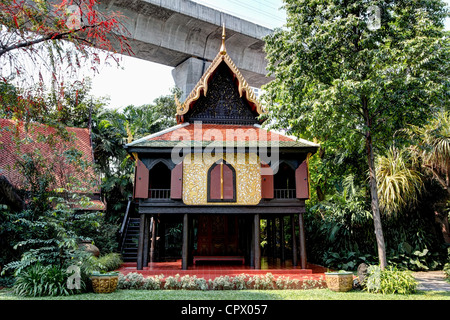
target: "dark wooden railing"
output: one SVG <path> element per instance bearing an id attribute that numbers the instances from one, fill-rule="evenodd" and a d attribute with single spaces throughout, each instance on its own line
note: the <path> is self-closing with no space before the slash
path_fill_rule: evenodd
<path id="1" fill-rule="evenodd" d="M 119 232 L 120 236 L 120 244 L 122 249 L 124 244 L 125 238 L 125 233 L 127 229 L 129 221 L 130 211 L 130 210 L 132 203 L 132 197 L 129 197 L 127 206 L 123 221 Z"/>
<path id="2" fill-rule="evenodd" d="M 150 199 L 170 199 L 170 189 L 150 189 Z"/>
<path id="3" fill-rule="evenodd" d="M 296 190 L 294 189 L 274 189 L 274 197 L 278 199 L 289 199 L 296 198 Z"/>

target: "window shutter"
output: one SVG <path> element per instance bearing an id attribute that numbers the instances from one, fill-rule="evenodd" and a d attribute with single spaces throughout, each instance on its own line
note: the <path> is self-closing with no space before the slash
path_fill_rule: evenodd
<path id="1" fill-rule="evenodd" d="M 272 168 L 269 165 L 261 163 L 261 197 L 264 199 L 273 199 L 274 197 L 274 177 Z"/>
<path id="2" fill-rule="evenodd" d="M 308 171 L 308 167 L 307 162 L 305 159 L 296 170 L 295 172 L 296 186 L 296 198 L 303 199 L 309 199 L 309 190 Z"/>
<path id="3" fill-rule="evenodd" d="M 137 160 L 136 164 L 135 173 L 135 198 L 144 198 L 144 199 L 148 198 L 149 190 L 149 171 L 142 161 L 138 160 Z"/>
<path id="4" fill-rule="evenodd" d="M 179 162 L 172 170 L 171 175 L 171 193 L 170 197 L 173 199 L 181 199 L 182 197 L 182 186 L 183 182 L 182 178 L 183 170 L 183 162 Z"/>
<path id="5" fill-rule="evenodd" d="M 232 169 L 228 166 L 224 164 L 223 165 L 223 199 L 227 200 L 231 200 L 234 199 L 234 184 L 233 173 Z M 219 167 L 220 169 L 220 164 Z"/>
<path id="6" fill-rule="evenodd" d="M 219 200 L 221 199 L 221 174 L 220 165 L 216 165 L 211 169 L 210 174 L 210 180 L 209 189 L 210 199 Z"/>

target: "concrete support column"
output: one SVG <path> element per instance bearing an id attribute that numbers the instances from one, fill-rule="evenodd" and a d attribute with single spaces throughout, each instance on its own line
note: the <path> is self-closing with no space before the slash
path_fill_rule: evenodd
<path id="1" fill-rule="evenodd" d="M 191 92 L 200 79 L 207 68 L 211 63 L 194 57 L 191 57 L 186 60 L 177 66 L 172 70 L 172 76 L 174 80 L 176 86 L 180 88 L 183 93 L 180 99 L 181 102 L 185 101 L 187 97 Z"/>

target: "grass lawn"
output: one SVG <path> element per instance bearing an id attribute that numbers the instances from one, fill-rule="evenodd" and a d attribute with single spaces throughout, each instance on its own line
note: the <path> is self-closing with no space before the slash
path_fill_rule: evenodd
<path id="1" fill-rule="evenodd" d="M 334 292 L 328 289 L 292 290 L 212 290 L 208 291 L 180 290 L 118 290 L 109 294 L 102 294 L 90 293 L 61 297 L 52 297 L 26 298 L 15 296 L 10 289 L 0 290 L 0 300 L 76 300 L 80 301 L 87 300 L 179 300 L 279 300 L 450 300 L 450 292 L 436 291 L 419 291 L 415 294 L 410 295 L 390 294 L 373 294 L 361 291 L 339 292 Z"/>

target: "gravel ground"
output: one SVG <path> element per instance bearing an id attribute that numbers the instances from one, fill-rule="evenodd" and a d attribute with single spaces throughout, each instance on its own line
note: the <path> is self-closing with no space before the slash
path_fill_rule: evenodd
<path id="1" fill-rule="evenodd" d="M 450 283 L 445 280 L 445 275 L 443 271 L 430 271 L 426 272 L 417 272 L 413 273 L 414 276 L 419 283 L 417 290 L 432 291 L 450 291 Z"/>

